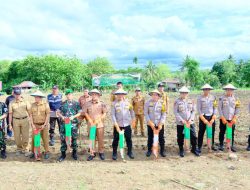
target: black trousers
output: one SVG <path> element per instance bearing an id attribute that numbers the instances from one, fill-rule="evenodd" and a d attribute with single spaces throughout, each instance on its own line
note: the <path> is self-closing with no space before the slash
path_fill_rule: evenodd
<path id="1" fill-rule="evenodd" d="M 199 119 L 199 124 L 198 139 L 198 148 L 201 148 L 203 144 L 203 140 L 204 134 L 206 130 L 206 123 L 205 125 L 201 119 Z M 212 146 L 214 146 L 214 142 L 215 126 L 215 121 L 212 125 Z M 211 121 L 212 117 L 213 116 L 205 116 L 204 114 L 204 118 L 208 121 Z"/>
<path id="2" fill-rule="evenodd" d="M 154 134 L 154 133 L 151 127 L 147 125 L 148 137 L 147 145 L 148 147 L 148 151 L 151 151 L 152 149 Z M 160 150 L 162 153 L 165 149 L 165 145 L 164 132 L 164 125 L 163 125 L 161 130 L 159 132 L 159 140 Z"/>
<path id="3" fill-rule="evenodd" d="M 132 152 L 132 132 L 130 124 L 129 126 L 124 127 L 120 127 L 121 130 L 124 130 L 125 141 L 126 141 L 128 154 Z M 113 149 L 113 153 L 117 153 L 117 149 L 119 141 L 119 134 L 114 126 L 113 137 L 113 141 L 112 145 Z"/>
<path id="4" fill-rule="evenodd" d="M 226 130 L 226 125 L 222 123 L 222 120 L 220 120 L 220 124 L 219 129 L 220 127 L 219 137 L 219 141 L 221 146 L 223 146 L 224 142 L 224 137 Z M 232 147 L 234 143 L 234 137 L 235 125 L 233 125 L 232 128 Z M 228 120 L 228 122 L 232 122 L 230 121 Z"/>
<path id="5" fill-rule="evenodd" d="M 184 140 L 184 125 L 177 125 L 177 142 L 180 150 L 183 150 Z M 192 124 L 190 126 L 190 140 L 192 148 L 192 150 L 195 150 L 197 145 L 197 139 L 195 130 L 195 126 L 196 125 Z"/>
<path id="6" fill-rule="evenodd" d="M 54 137 L 55 133 L 55 129 L 56 121 L 59 127 L 59 133 L 61 128 L 62 122 L 61 118 L 57 117 L 50 117 L 50 130 L 49 128 L 50 139 L 52 139 Z"/>

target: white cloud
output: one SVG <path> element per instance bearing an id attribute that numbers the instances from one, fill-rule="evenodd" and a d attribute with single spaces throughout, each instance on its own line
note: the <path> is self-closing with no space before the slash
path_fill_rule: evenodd
<path id="1" fill-rule="evenodd" d="M 172 0 L 168 1 L 162 0 L 155 1 L 147 0 L 116 0 L 118 1 L 108 0 L 104 3 L 100 0 L 74 0 L 70 1 L 64 0 L 51 0 L 37 1 L 29 0 L 23 1 L 11 0 L 7 2 L 1 2 L 0 23 L 0 58 L 15 58 L 24 56 L 28 54 L 34 54 L 53 53 L 75 55 L 79 56 L 84 59 L 89 59 L 99 56 L 105 56 L 113 60 L 126 59 L 130 59 L 134 56 L 148 59 L 181 60 L 182 57 L 188 54 L 202 61 L 211 60 L 216 60 L 227 57 L 229 53 L 241 58 L 249 57 L 250 47 L 250 1 L 240 0 L 236 1 L 232 0 L 225 1 L 219 0 L 204 1 L 192 0 Z"/>

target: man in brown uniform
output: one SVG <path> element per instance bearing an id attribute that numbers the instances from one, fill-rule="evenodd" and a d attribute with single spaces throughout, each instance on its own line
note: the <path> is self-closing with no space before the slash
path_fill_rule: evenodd
<path id="1" fill-rule="evenodd" d="M 14 91 L 15 100 L 12 101 L 9 106 L 9 124 L 10 130 L 14 129 L 14 136 L 17 147 L 16 156 L 21 155 L 19 154 L 24 152 L 25 156 L 29 156 L 28 148 L 29 136 L 29 120 L 28 113 L 30 110 L 30 104 L 21 97 L 21 89 L 19 88 L 15 88 Z M 12 125 L 12 120 L 13 122 L 13 128 Z"/>
<path id="2" fill-rule="evenodd" d="M 33 131 L 38 129 L 40 131 L 41 137 L 43 141 L 45 152 L 44 159 L 48 159 L 49 157 L 49 134 L 48 127 L 50 115 L 50 108 L 48 103 L 41 98 L 45 98 L 45 97 L 42 92 L 38 91 L 30 95 L 35 97 L 35 102 L 31 105 L 30 116 L 30 121 Z M 34 158 L 34 135 L 33 133 L 32 138 L 31 149 L 32 153 L 31 158 Z M 40 160 L 40 158 L 36 159 L 39 160 Z"/>
<path id="3" fill-rule="evenodd" d="M 85 88 L 83 96 L 80 97 L 78 101 L 80 105 L 80 106 L 83 110 L 83 105 L 87 102 L 91 100 L 91 96 L 89 95 L 89 91 L 90 90 L 86 89 Z"/>
<path id="4" fill-rule="evenodd" d="M 111 92 L 111 97 L 110 98 L 112 104 L 115 100 L 116 98 L 115 92 L 119 89 L 122 89 L 123 87 L 123 83 L 121 82 L 117 82 L 116 87 L 118 87 Z"/>
<path id="5" fill-rule="evenodd" d="M 96 89 L 89 91 L 89 94 L 92 98 L 92 100 L 85 103 L 83 111 L 83 113 L 86 117 L 88 121 L 88 126 L 90 127 L 94 125 L 96 125 L 97 129 L 96 132 L 98 143 L 98 150 L 100 159 L 103 160 L 105 159 L 104 152 L 104 126 L 103 121 L 106 116 L 107 110 L 106 104 L 103 103 L 105 102 L 100 101 L 101 92 L 100 92 Z M 95 157 L 95 153 L 94 155 L 90 155 L 87 160 L 90 161 Z"/>
<path id="6" fill-rule="evenodd" d="M 136 123 L 134 131 L 134 134 L 137 135 L 137 126 L 139 120 L 140 123 L 141 131 L 141 135 L 144 136 L 145 136 L 144 131 L 143 120 L 144 122 L 144 108 L 145 100 L 143 96 L 141 94 L 141 90 L 140 88 L 136 88 L 135 92 L 136 94 L 132 99 L 132 104 L 135 114 L 136 119 Z"/>
<path id="7" fill-rule="evenodd" d="M 166 112 L 168 115 L 169 111 L 169 99 L 166 92 L 164 92 L 164 87 L 166 86 L 162 83 L 159 83 L 158 86 L 158 90 L 161 94 L 161 98 L 165 104 L 166 106 Z"/>

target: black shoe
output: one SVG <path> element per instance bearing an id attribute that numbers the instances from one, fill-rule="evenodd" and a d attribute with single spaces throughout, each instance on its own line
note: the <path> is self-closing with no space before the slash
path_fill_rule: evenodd
<path id="1" fill-rule="evenodd" d="M 35 158 L 35 154 L 33 153 L 31 153 L 30 158 L 30 159 L 34 159 Z"/>
<path id="2" fill-rule="evenodd" d="M 113 160 L 117 160 L 117 153 L 113 153 L 112 158 Z"/>
<path id="3" fill-rule="evenodd" d="M 198 148 L 197 151 L 200 155 L 202 151 L 201 152 L 201 148 Z"/>
<path id="4" fill-rule="evenodd" d="M 95 155 L 89 155 L 89 158 L 88 156 L 87 161 L 91 161 L 92 160 L 96 157 L 96 153 L 93 154 Z"/>
<path id="5" fill-rule="evenodd" d="M 166 157 L 167 155 L 166 156 L 166 151 L 160 151 L 161 158 L 162 157 Z"/>
<path id="6" fill-rule="evenodd" d="M 146 157 L 150 157 L 152 153 L 152 151 L 147 151 L 146 153 Z"/>
<path id="7" fill-rule="evenodd" d="M 7 158 L 6 153 L 5 149 L 4 151 L 3 149 L 1 152 L 1 157 L 2 159 L 6 159 Z"/>
<path id="8" fill-rule="evenodd" d="M 216 147 L 212 146 L 212 150 L 214 151 L 218 151 L 218 149 Z"/>
<path id="9" fill-rule="evenodd" d="M 250 151 L 250 146 L 249 144 L 246 150 L 249 151 Z"/>
<path id="10" fill-rule="evenodd" d="M 180 150 L 179 153 L 180 157 L 184 157 L 184 150 Z"/>
<path id="11" fill-rule="evenodd" d="M 45 161 L 46 160 L 49 159 L 49 153 L 47 151 L 44 156 Z"/>
<path id="12" fill-rule="evenodd" d="M 99 156 L 101 160 L 105 160 L 105 156 L 104 153 L 99 153 Z"/>
<path id="13" fill-rule="evenodd" d="M 66 157 L 66 153 L 64 152 L 62 152 L 60 157 L 58 159 L 59 162 L 65 161 L 64 160 Z"/>
<path id="14" fill-rule="evenodd" d="M 195 156 L 199 157 L 200 155 L 200 154 L 197 149 L 192 149 L 191 151 Z"/>
<path id="15" fill-rule="evenodd" d="M 217 148 L 221 151 L 224 151 L 224 146 L 223 145 L 219 145 L 219 148 Z"/>
<path id="16" fill-rule="evenodd" d="M 72 157 L 74 160 L 78 160 L 78 157 L 76 149 L 75 151 L 74 149 L 72 153 Z"/>
<path id="17" fill-rule="evenodd" d="M 236 148 L 232 146 L 231 149 L 232 152 L 237 152 Z"/>
<path id="18" fill-rule="evenodd" d="M 55 143 L 54 138 L 51 138 L 49 144 L 50 146 L 54 146 Z"/>
<path id="19" fill-rule="evenodd" d="M 134 156 L 132 152 L 131 152 L 127 154 L 130 159 L 134 159 Z"/>

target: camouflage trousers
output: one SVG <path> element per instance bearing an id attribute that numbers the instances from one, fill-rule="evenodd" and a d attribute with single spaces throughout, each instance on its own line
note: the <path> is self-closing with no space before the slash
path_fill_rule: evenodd
<path id="1" fill-rule="evenodd" d="M 3 128 L 0 128 L 0 150 L 6 150 L 5 136 L 5 132 Z"/>
<path id="2" fill-rule="evenodd" d="M 77 144 L 78 130 L 78 126 L 77 128 L 78 124 L 77 123 L 73 123 L 72 125 L 71 132 L 71 147 L 73 150 L 77 150 L 78 146 Z M 62 126 L 60 128 L 60 132 L 61 148 L 61 152 L 65 152 L 67 149 L 66 137 L 65 132 L 65 126 L 63 123 Z"/>

